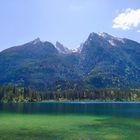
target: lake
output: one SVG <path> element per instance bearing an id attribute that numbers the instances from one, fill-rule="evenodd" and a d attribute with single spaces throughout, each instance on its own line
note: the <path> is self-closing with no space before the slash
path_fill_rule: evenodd
<path id="1" fill-rule="evenodd" d="M 18 139 L 27 139 L 40 140 L 38 139 L 46 140 L 44 139 L 50 140 L 55 139 L 61 140 L 65 139 L 69 140 L 73 139 L 74 140 L 80 139 L 79 140 L 95 139 L 100 140 L 113 140 L 111 139 L 118 140 L 130 140 L 128 139 L 135 140 L 139 140 L 140 136 L 139 132 L 140 128 L 140 102 L 41 102 L 39 103 L 6 103 L 0 104 L 0 139 L 2 140 L 13 139 L 11 140 Z"/>

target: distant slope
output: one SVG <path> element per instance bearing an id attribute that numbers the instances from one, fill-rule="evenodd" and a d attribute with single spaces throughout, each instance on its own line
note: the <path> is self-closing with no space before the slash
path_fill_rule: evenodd
<path id="1" fill-rule="evenodd" d="M 5 50 L 0 53 L 0 83 L 2 84 L 6 84 L 10 83 L 25 86 L 30 86 L 38 88 L 44 88 L 48 83 L 52 83 L 58 80 L 63 80 L 67 79 L 68 80 L 80 78 L 77 75 L 74 70 L 75 64 L 77 60 L 76 56 L 72 54 L 70 54 L 67 56 L 60 54 L 54 46 L 54 45 L 48 42 L 42 42 L 39 40 L 35 40 L 33 41 L 20 46 L 10 48 Z"/>
<path id="2" fill-rule="evenodd" d="M 100 34 L 92 33 L 84 44 L 83 49 L 81 53 L 81 66 L 83 66 L 83 70 L 85 73 L 85 79 L 92 85 L 96 87 L 139 87 L 140 85 L 140 44 L 134 41 L 126 39 L 122 39 L 115 37 L 112 36 L 105 33 Z"/>

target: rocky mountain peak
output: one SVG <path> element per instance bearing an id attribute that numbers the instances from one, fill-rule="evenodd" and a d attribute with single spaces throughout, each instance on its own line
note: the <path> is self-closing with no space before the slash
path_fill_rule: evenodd
<path id="1" fill-rule="evenodd" d="M 88 40 L 89 41 L 103 42 L 101 43 L 105 42 L 104 43 L 109 45 L 107 46 L 114 47 L 120 46 L 120 44 L 125 44 L 125 40 L 122 38 L 120 38 L 116 37 L 104 32 L 101 32 L 95 33 L 94 32 L 90 34 Z"/>
<path id="2" fill-rule="evenodd" d="M 41 42 L 40 38 L 37 38 L 35 39 L 29 43 L 35 44 L 33 45 L 40 43 Z"/>

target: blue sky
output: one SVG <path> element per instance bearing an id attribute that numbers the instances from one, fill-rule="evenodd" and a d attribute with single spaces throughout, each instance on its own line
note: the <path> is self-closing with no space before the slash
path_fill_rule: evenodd
<path id="1" fill-rule="evenodd" d="M 129 38 L 140 42 L 140 1 L 138 0 L 121 0 L 0 0 L 0 50 L 17 45 L 23 44 L 29 41 L 33 40 L 38 37 L 43 41 L 49 41 L 55 44 L 56 41 L 59 41 L 69 48 L 75 48 L 79 44 L 87 39 L 89 33 L 94 32 L 106 32 L 115 36 Z"/>

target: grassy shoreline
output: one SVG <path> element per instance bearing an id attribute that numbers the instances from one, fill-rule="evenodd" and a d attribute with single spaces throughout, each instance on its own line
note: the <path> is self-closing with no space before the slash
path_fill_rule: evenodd
<path id="1" fill-rule="evenodd" d="M 71 103 L 69 102 L 74 103 L 83 103 L 81 102 L 90 103 L 140 103 L 140 100 L 135 100 L 137 101 L 133 100 L 135 101 L 129 100 L 118 101 L 110 100 L 50 100 L 36 101 L 30 101 L 24 100 L 26 101 L 1 101 L 0 103 L 37 103 L 41 102 L 39 103 L 51 102 L 66 103 Z"/>

